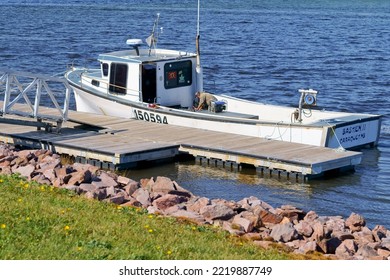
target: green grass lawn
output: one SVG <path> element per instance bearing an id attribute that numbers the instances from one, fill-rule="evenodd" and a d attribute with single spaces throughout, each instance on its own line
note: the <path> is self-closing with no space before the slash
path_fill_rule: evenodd
<path id="1" fill-rule="evenodd" d="M 29 182 L 15 175 L 7 176 L 0 175 L 0 260 L 116 260 L 133 259 L 140 260 L 226 260 L 238 259 L 242 260 L 261 259 L 289 259 L 297 257 L 276 248 L 265 250 L 256 246 L 250 241 L 245 241 L 226 232 L 210 226 L 201 226 L 177 219 L 147 214 L 143 209 L 123 207 L 80 197 L 72 192 L 48 186 L 39 185 L 33 182 Z"/>

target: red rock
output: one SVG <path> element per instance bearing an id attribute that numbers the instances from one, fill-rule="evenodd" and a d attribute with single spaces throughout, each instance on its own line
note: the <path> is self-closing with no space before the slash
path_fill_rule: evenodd
<path id="1" fill-rule="evenodd" d="M 277 224 L 281 222 L 283 218 L 282 216 L 275 214 L 272 213 L 267 210 L 263 209 L 259 211 L 259 214 L 258 214 L 262 223 L 262 224 L 266 225 L 273 224 Z"/>
<path id="2" fill-rule="evenodd" d="M 97 189 L 96 186 L 93 185 L 89 183 L 83 183 L 78 186 L 78 193 L 81 194 L 94 191 Z"/>
<path id="3" fill-rule="evenodd" d="M 374 237 L 371 231 L 368 227 L 361 227 L 360 231 L 357 231 L 353 232 L 353 235 L 359 245 L 363 244 L 370 243 L 374 242 Z"/>
<path id="4" fill-rule="evenodd" d="M 354 256 L 358 248 L 354 240 L 350 239 L 349 239 L 342 241 L 342 242 L 336 249 L 335 254 L 337 258 L 342 259 L 349 259 L 353 256 Z"/>
<path id="5" fill-rule="evenodd" d="M 33 180 L 39 183 L 39 184 L 46 185 L 51 185 L 51 181 L 44 176 L 45 175 L 39 174 L 35 176 L 31 179 Z"/>
<path id="6" fill-rule="evenodd" d="M 70 174 L 72 175 L 67 184 L 72 185 L 79 185 L 82 183 L 90 183 L 91 181 L 91 172 L 88 170 L 84 170 L 86 171 L 77 171 Z"/>
<path id="7" fill-rule="evenodd" d="M 370 259 L 374 257 L 378 257 L 379 256 L 377 252 L 374 248 L 367 244 L 363 244 L 365 245 L 360 246 L 357 252 L 356 253 L 357 256 L 361 256 L 365 259 Z"/>
<path id="8" fill-rule="evenodd" d="M 99 167 L 91 165 L 92 164 L 75 163 L 72 166 L 73 169 L 79 171 L 83 171 L 88 170 L 90 171 L 92 175 L 96 175 L 98 171 L 100 171 Z"/>
<path id="9" fill-rule="evenodd" d="M 284 242 L 285 243 L 293 240 L 298 238 L 298 234 L 294 227 L 292 223 L 287 223 L 285 224 L 278 224 L 273 227 L 271 231 L 270 236 L 276 241 Z"/>
<path id="10" fill-rule="evenodd" d="M 197 213 L 190 211 L 182 210 L 178 210 L 178 211 L 171 213 L 171 216 L 187 220 L 189 220 L 198 224 L 204 224 L 205 222 L 205 220 L 203 216 L 198 213 Z"/>
<path id="11" fill-rule="evenodd" d="M 12 169 L 12 172 L 17 173 L 21 174 L 20 175 L 29 179 L 31 179 L 32 175 L 33 174 L 35 170 L 35 166 L 31 164 L 29 164 L 25 166 L 21 166 L 15 169 Z"/>
<path id="12" fill-rule="evenodd" d="M 381 248 L 385 249 L 390 251 L 390 239 L 388 236 L 387 238 L 383 238 L 380 243 Z"/>
<path id="13" fill-rule="evenodd" d="M 330 238 L 326 239 L 322 239 L 318 241 L 317 242 L 318 247 L 320 247 L 323 253 L 328 254 L 335 254 L 336 249 L 340 246 L 342 242 L 339 239 L 335 238 Z"/>
<path id="14" fill-rule="evenodd" d="M 372 231 L 372 233 L 374 237 L 375 241 L 379 242 L 380 241 L 384 238 L 386 238 L 387 230 L 384 226 L 380 225 L 376 225 Z"/>
<path id="15" fill-rule="evenodd" d="M 349 232 L 345 231 L 333 231 L 331 235 L 331 237 L 337 238 L 342 241 L 346 240 L 347 239 L 353 239 L 355 238 L 354 235 Z"/>
<path id="16" fill-rule="evenodd" d="M 129 178 L 122 176 L 118 176 L 117 181 L 119 184 L 126 185 L 130 184 L 131 182 L 135 182 L 135 181 Z"/>
<path id="17" fill-rule="evenodd" d="M 60 167 L 61 167 L 61 159 L 53 156 L 49 156 L 45 157 L 43 162 L 39 162 L 39 168 L 41 172 L 48 169 L 54 169 Z"/>
<path id="18" fill-rule="evenodd" d="M 297 251 L 301 253 L 306 254 L 316 252 L 318 247 L 316 242 L 314 241 L 309 241 L 305 243 L 299 247 Z"/>
<path id="19" fill-rule="evenodd" d="M 240 228 L 240 230 L 241 230 L 247 233 L 252 231 L 254 227 L 254 222 L 248 219 L 244 218 L 240 215 L 235 215 L 237 216 L 234 216 L 232 223 L 233 226 L 236 226 Z"/>
<path id="20" fill-rule="evenodd" d="M 117 193 L 116 195 L 105 199 L 105 201 L 119 205 L 124 203 L 126 201 L 125 196 L 126 195 L 122 192 Z"/>
<path id="21" fill-rule="evenodd" d="M 119 184 L 118 183 L 116 180 L 117 176 L 113 174 L 109 173 L 103 171 L 98 177 L 101 181 L 104 186 L 111 187 L 115 187 Z"/>
<path id="22" fill-rule="evenodd" d="M 20 158 L 24 158 L 22 159 L 26 158 L 24 159 L 31 160 L 35 155 L 34 153 L 38 150 L 21 150 L 17 152 L 15 152 L 15 155 L 19 157 Z"/>
<path id="23" fill-rule="evenodd" d="M 56 176 L 56 174 L 54 170 L 52 169 L 49 169 L 45 170 L 43 173 L 42 171 L 43 176 L 49 180 L 50 182 L 55 180 Z"/>
<path id="24" fill-rule="evenodd" d="M 195 202 L 190 203 L 187 207 L 190 211 L 199 213 L 201 210 L 203 208 L 208 205 L 210 205 L 210 200 L 207 198 L 203 197 L 195 199 Z"/>
<path id="25" fill-rule="evenodd" d="M 318 217 L 317 213 L 313 211 L 309 211 L 304 218 L 305 221 L 312 222 L 317 219 L 318 219 Z"/>
<path id="26" fill-rule="evenodd" d="M 131 198 L 130 196 L 129 201 L 125 202 L 126 203 L 121 204 L 121 206 L 128 207 L 142 207 L 142 204 L 138 201 L 132 197 Z"/>
<path id="27" fill-rule="evenodd" d="M 175 195 L 167 194 L 153 201 L 152 205 L 163 211 L 170 207 L 187 201 L 184 197 Z"/>
<path id="28" fill-rule="evenodd" d="M 116 196 L 117 192 L 115 188 L 116 187 L 111 186 L 109 187 L 104 188 L 106 189 L 107 198 L 108 197 L 112 197 Z"/>
<path id="29" fill-rule="evenodd" d="M 75 171 L 71 166 L 64 166 L 60 167 L 54 168 L 54 170 L 56 177 L 63 178 L 67 175 Z M 69 176 L 68 180 L 70 178 Z"/>
<path id="30" fill-rule="evenodd" d="M 340 232 L 344 232 L 346 231 L 345 220 L 340 216 L 332 216 L 334 217 L 329 217 L 329 218 L 325 223 L 325 231 L 329 233 L 336 232 L 334 231 Z"/>
<path id="31" fill-rule="evenodd" d="M 313 228 L 311 226 L 309 222 L 302 220 L 298 223 L 298 224 L 294 226 L 298 233 L 303 236 L 308 237 L 310 237 L 311 236 L 313 232 Z"/>
<path id="32" fill-rule="evenodd" d="M 148 191 L 151 191 L 151 189 L 154 183 L 154 180 L 152 176 L 150 179 L 145 178 L 140 180 L 140 184 L 142 188 L 148 189 Z"/>
<path id="33" fill-rule="evenodd" d="M 12 171 L 10 166 L 5 166 L 7 167 L 0 167 L 1 173 L 7 175 L 13 174 L 12 173 Z"/>
<path id="34" fill-rule="evenodd" d="M 162 193 L 165 194 L 169 193 L 169 191 L 173 191 L 176 190 L 172 180 L 166 177 L 159 176 L 155 179 L 157 180 L 152 184 L 151 189 L 152 192 Z"/>
<path id="35" fill-rule="evenodd" d="M 362 227 L 364 227 L 366 223 L 364 217 L 360 215 L 355 213 L 351 213 L 351 215 L 346 219 L 345 224 L 348 228 L 350 228 L 352 232 L 359 231 L 360 231 Z"/>
<path id="36" fill-rule="evenodd" d="M 143 188 L 139 188 L 133 193 L 132 197 L 136 199 L 137 201 L 141 203 L 144 208 L 146 208 L 151 205 L 151 201 L 150 194 L 148 190 Z"/>
<path id="37" fill-rule="evenodd" d="M 26 158 L 17 157 L 13 159 L 10 164 L 14 169 L 16 169 L 20 166 L 24 166 L 28 164 L 29 160 Z"/>
<path id="38" fill-rule="evenodd" d="M 130 197 L 134 193 L 139 187 L 140 189 L 140 187 L 139 183 L 135 181 L 131 181 L 131 182 L 127 184 L 124 188 L 124 189 Z"/>
<path id="39" fill-rule="evenodd" d="M 11 163 L 13 159 L 9 157 L 5 157 L 7 158 L 3 158 L 0 162 L 0 168 L 7 167 L 11 166 Z"/>
<path id="40" fill-rule="evenodd" d="M 388 250 L 379 248 L 377 251 L 378 255 L 384 258 L 384 259 L 388 259 L 390 256 L 390 251 Z"/>
<path id="41" fill-rule="evenodd" d="M 224 205 L 218 204 L 211 204 L 213 205 L 208 205 L 204 207 L 200 210 L 200 214 L 204 216 L 206 220 L 228 220 L 233 217 L 236 213 L 230 208 Z"/>
<path id="42" fill-rule="evenodd" d="M 310 239 L 317 242 L 325 238 L 325 236 L 324 227 L 322 223 L 318 221 L 317 221 L 311 224 L 312 229 L 313 227 L 313 232 L 311 237 Z"/>

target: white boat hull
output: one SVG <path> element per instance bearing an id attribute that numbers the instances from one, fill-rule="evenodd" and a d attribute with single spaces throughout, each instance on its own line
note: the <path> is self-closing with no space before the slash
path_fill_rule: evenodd
<path id="1" fill-rule="evenodd" d="M 294 108 L 268 105 L 231 98 L 224 96 L 218 98 L 227 100 L 231 109 L 241 102 L 246 102 L 245 113 L 261 112 L 265 115 L 272 115 L 276 107 L 278 115 L 283 115 L 284 110 L 286 118 L 279 121 L 263 118 L 255 119 L 247 118 L 243 119 L 229 116 L 228 111 L 225 115 L 221 113 L 211 113 L 207 111 L 199 112 L 194 112 L 158 106 L 153 108 L 148 103 L 134 102 L 123 100 L 113 100 L 112 96 L 92 93 L 86 89 L 73 86 L 78 111 L 136 119 L 144 121 L 216 131 L 290 142 L 334 148 L 354 149 L 368 145 L 377 145 L 380 129 L 380 116 L 370 115 L 354 116 L 354 114 L 329 112 L 324 113 L 320 111 L 313 113 L 318 115 L 314 122 L 305 124 L 299 123 L 291 123 L 288 118 Z M 264 113 L 267 109 L 270 113 Z M 245 112 L 238 112 L 239 115 Z"/>

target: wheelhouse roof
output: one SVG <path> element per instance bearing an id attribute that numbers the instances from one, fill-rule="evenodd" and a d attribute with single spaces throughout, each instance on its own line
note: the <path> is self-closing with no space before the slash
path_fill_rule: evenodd
<path id="1" fill-rule="evenodd" d="M 136 50 L 124 50 L 112 52 L 107 53 L 99 55 L 98 60 L 100 61 L 105 60 L 103 61 L 124 62 L 139 63 L 137 64 L 148 62 L 154 62 L 168 60 L 180 60 L 184 58 L 191 58 L 196 57 L 196 54 L 187 52 L 171 50 L 163 49 L 151 49 L 149 55 L 149 49 L 139 49 L 139 54 L 138 56 Z"/>

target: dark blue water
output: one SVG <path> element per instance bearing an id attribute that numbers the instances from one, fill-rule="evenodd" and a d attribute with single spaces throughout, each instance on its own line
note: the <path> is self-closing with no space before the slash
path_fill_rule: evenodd
<path id="1" fill-rule="evenodd" d="M 321 215 L 341 215 L 345 217 L 354 212 L 361 214 L 365 217 L 370 227 L 380 224 L 390 227 L 390 118 L 390 2 L 386 0 L 347 0 L 245 1 L 216 0 L 201 2 L 201 48 L 206 90 L 274 104 L 297 105 L 299 88 L 313 88 L 320 91 L 318 102 L 326 109 L 330 110 L 384 114 L 379 147 L 363 150 L 364 158 L 354 174 L 322 180 L 300 182 L 260 177 L 250 170 L 234 172 L 214 167 L 203 167 L 186 162 L 166 164 L 146 170 L 129 171 L 129 175 L 135 179 L 160 175 L 168 176 L 198 195 L 214 198 L 219 197 L 236 200 L 254 195 L 276 206 L 292 204 L 307 210 L 314 210 Z M 69 65 L 97 67 L 96 57 L 99 53 L 126 48 L 125 41 L 129 38 L 145 38 L 150 35 L 156 13 L 161 13 L 160 24 L 164 31 L 159 37 L 158 47 L 195 51 L 197 1 L 159 1 L 155 0 L 145 1 L 53 1 L 0 1 L 0 68 L 8 67 L 13 69 L 53 75 L 64 72 Z"/>

